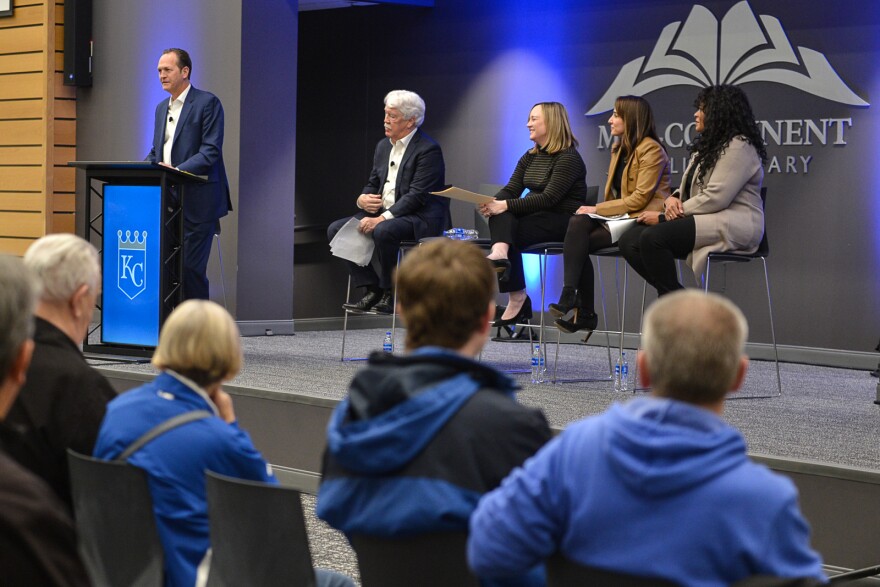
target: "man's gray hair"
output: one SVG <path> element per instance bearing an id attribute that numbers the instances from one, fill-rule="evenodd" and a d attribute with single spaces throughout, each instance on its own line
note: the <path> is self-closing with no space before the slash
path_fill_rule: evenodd
<path id="1" fill-rule="evenodd" d="M 733 303 L 716 294 L 705 294 L 696 290 L 684 290 L 660 297 L 646 312 L 643 329 L 643 346 L 654 394 L 696 404 L 708 404 L 721 400 L 735 383 L 748 333 L 748 325 L 742 313 Z"/>
<path id="2" fill-rule="evenodd" d="M 45 236 L 34 242 L 25 253 L 24 262 L 38 278 L 42 287 L 41 300 L 52 303 L 66 302 L 84 284 L 89 286 L 93 291 L 97 291 L 100 283 L 100 269 L 98 252 L 90 243 L 73 234 L 63 233 Z"/>
<path id="3" fill-rule="evenodd" d="M 0 384 L 5 380 L 21 346 L 33 336 L 34 322 L 33 312 L 38 291 L 38 284 L 36 279 L 19 258 L 0 253 Z"/>
<path id="4" fill-rule="evenodd" d="M 417 128 L 423 123 L 425 114 L 425 104 L 422 98 L 417 94 L 413 92 L 405 90 L 393 90 L 384 97 L 384 106 L 399 110 L 405 120 L 415 119 L 415 124 Z"/>

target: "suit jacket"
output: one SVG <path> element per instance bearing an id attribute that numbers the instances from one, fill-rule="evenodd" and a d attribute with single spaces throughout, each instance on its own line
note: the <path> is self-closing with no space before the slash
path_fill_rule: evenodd
<path id="1" fill-rule="evenodd" d="M 763 237 L 764 227 L 763 205 L 760 194 L 763 177 L 763 166 L 756 149 L 741 137 L 736 137 L 728 143 L 712 170 L 707 171 L 702 187 L 697 180 L 699 169 L 694 173 L 690 191 L 690 198 L 683 203 L 684 214 L 695 218 L 696 234 L 694 251 L 687 259 L 697 277 L 705 271 L 709 252 L 738 251 L 749 253 L 756 251 Z M 684 193 L 684 183 L 694 162 L 693 156 L 683 176 L 679 193 Z"/>
<path id="2" fill-rule="evenodd" d="M 183 171 L 198 175 L 207 175 L 209 183 L 187 185 L 184 191 L 183 209 L 187 220 L 198 223 L 214 221 L 226 215 L 232 208 L 227 178 L 222 153 L 224 130 L 224 115 L 222 106 L 218 98 L 209 92 L 199 90 L 191 86 L 181 111 L 173 140 L 170 164 Z M 153 142 L 147 160 L 157 163 L 162 162 L 165 128 L 167 122 L 169 100 L 165 99 L 156 106 Z"/>
<path id="3" fill-rule="evenodd" d="M 436 235 L 451 224 L 449 208 L 450 202 L 448 198 L 430 195 L 430 191 L 439 191 L 444 188 L 445 170 L 442 152 L 439 144 L 417 128 L 403 156 L 397 175 L 395 190 L 395 202 L 389 210 L 395 217 L 414 216 L 417 220 L 415 224 L 415 239 Z M 389 159 L 392 146 L 389 138 L 384 138 L 376 145 L 372 170 L 367 184 L 360 193 L 369 194 L 381 194 L 388 174 Z"/>
<path id="4" fill-rule="evenodd" d="M 663 201 L 671 192 L 668 157 L 662 146 L 651 138 L 645 138 L 637 146 L 627 162 L 622 174 L 619 198 L 614 197 L 612 189 L 613 178 L 621 153 L 621 149 L 615 150 L 612 154 L 605 191 L 604 201 L 597 205 L 597 213 L 606 216 L 614 216 L 625 213 L 634 217 L 644 210 L 663 210 Z"/>
<path id="5" fill-rule="evenodd" d="M 9 454 L 48 483 L 63 502 L 71 504 L 66 452 L 69 447 L 82 454 L 91 454 L 108 402 L 117 395 L 109 382 L 97 371 L 86 363 L 79 349 L 66 334 L 50 323 L 36 317 L 35 348 L 26 381 L 6 418 L 6 423 L 19 431 L 17 442 L 11 442 L 11 437 L 0 434 Z"/>

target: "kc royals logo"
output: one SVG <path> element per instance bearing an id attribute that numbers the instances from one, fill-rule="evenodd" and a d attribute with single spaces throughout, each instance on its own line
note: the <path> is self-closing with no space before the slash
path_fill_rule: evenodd
<path id="1" fill-rule="evenodd" d="M 146 249 L 147 231 L 135 231 L 133 237 L 130 230 L 126 230 L 123 239 L 123 230 L 117 231 L 118 239 L 118 268 L 117 281 L 119 289 L 130 299 L 134 299 L 144 291 L 146 286 Z"/>

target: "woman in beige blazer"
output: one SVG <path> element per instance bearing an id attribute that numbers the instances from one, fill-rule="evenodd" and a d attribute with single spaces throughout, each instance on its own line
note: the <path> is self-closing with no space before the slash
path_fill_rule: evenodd
<path id="1" fill-rule="evenodd" d="M 670 195 L 669 162 L 665 149 L 659 142 L 650 105 L 643 98 L 634 96 L 620 96 L 616 101 L 609 123 L 611 136 L 616 139 L 612 152 L 605 192 L 604 201 L 595 206 L 581 206 L 570 219 L 564 242 L 564 286 L 558 303 L 549 305 L 550 312 L 557 317 L 556 324 L 559 329 L 568 332 L 596 329 L 598 318 L 594 310 L 594 279 L 590 252 L 612 245 L 611 235 L 605 223 L 591 218 L 588 214 L 615 216 L 626 214 L 634 217 L 646 210 L 662 210 L 664 198 Z M 573 311 L 573 317 L 566 319 L 567 314 Z"/>
<path id="2" fill-rule="evenodd" d="M 628 263 L 661 295 L 684 287 L 678 281 L 674 260 L 685 257 L 696 275 L 703 275 L 709 252 L 732 251 L 755 252 L 762 238 L 764 227 L 763 205 L 760 194 L 766 151 L 750 105 L 743 91 L 732 84 L 703 88 L 696 99 L 695 128 L 699 135 L 689 148 L 692 155 L 678 191 L 665 200 L 663 212 L 644 211 L 638 217 L 638 225 L 625 233 L 620 239 L 619 246 Z"/>

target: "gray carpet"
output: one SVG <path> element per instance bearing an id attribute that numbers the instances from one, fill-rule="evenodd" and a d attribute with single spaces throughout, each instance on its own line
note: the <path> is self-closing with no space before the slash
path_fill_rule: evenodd
<path id="1" fill-rule="evenodd" d="M 795 364 L 780 364 L 784 396 L 770 399 L 727 401 L 724 417 L 744 433 L 752 453 L 819 461 L 880 471 L 880 407 L 874 404 L 877 381 L 866 372 Z M 303 332 L 293 336 L 243 338 L 245 367 L 233 382 L 238 385 L 338 399 L 343 398 L 348 382 L 364 362 L 340 362 L 342 332 Z M 518 397 L 523 403 L 542 408 L 552 426 L 562 427 L 573 421 L 602 411 L 614 402 L 624 401 L 632 395 L 614 392 L 610 381 L 583 383 L 533 385 L 528 374 L 512 374 L 523 387 Z M 314 517 L 314 496 L 303 495 L 314 565 L 337 571 L 358 579 L 356 558 L 343 536 Z M 608 354 L 604 347 L 569 344 L 560 346 L 559 378 L 608 376 Z M 481 359 L 501 369 L 527 369 L 530 361 L 529 345 L 522 343 L 489 342 Z M 773 362 L 753 361 L 741 396 L 775 393 L 775 371 Z M 346 342 L 348 356 L 364 356 L 374 350 L 381 350 L 384 330 L 349 330 Z M 145 372 L 152 372 L 150 365 L 130 365 L 113 368 Z M 552 372 L 554 346 L 549 349 L 548 371 Z M 402 348 L 404 332 L 398 331 L 396 344 Z"/>

